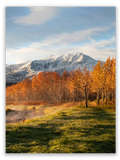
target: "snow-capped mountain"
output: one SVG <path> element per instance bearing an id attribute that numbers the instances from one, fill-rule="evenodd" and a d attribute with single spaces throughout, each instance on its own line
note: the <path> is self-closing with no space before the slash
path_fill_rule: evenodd
<path id="1" fill-rule="evenodd" d="M 78 68 L 82 69 L 86 66 L 89 71 L 92 70 L 93 65 L 95 65 L 97 64 L 97 60 L 94 59 L 89 56 L 85 55 L 82 53 L 77 53 L 73 54 L 67 54 L 59 56 L 57 56 L 51 55 L 51 56 L 44 59 L 37 60 L 31 61 L 30 62 L 16 65 L 6 65 L 6 83 L 15 83 L 19 82 L 24 79 L 29 77 L 30 78 L 36 74 L 40 73 L 38 72 L 51 71 L 57 71 L 61 73 L 65 70 L 66 70 L 69 72 L 72 70 L 78 69 Z"/>
<path id="2" fill-rule="evenodd" d="M 16 64 L 10 65 L 6 64 L 6 74 L 14 70 L 19 68 L 20 67 L 26 63 L 22 63 L 20 64 Z"/>

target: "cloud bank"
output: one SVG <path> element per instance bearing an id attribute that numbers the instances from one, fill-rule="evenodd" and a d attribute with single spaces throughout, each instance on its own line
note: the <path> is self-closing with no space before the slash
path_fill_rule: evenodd
<path id="1" fill-rule="evenodd" d="M 49 55 L 53 54 L 56 55 L 61 55 L 66 53 L 70 53 L 81 52 L 84 54 L 88 55 L 96 59 L 105 60 L 109 57 L 107 56 L 115 57 L 115 49 L 110 49 L 109 46 L 114 45 L 115 45 L 115 37 L 113 37 L 109 39 L 108 40 L 104 39 L 97 41 L 96 41 L 92 38 L 91 37 L 95 35 L 99 34 L 99 32 L 104 32 L 109 28 L 105 27 L 100 27 L 102 28 L 94 28 L 81 31 L 74 32 L 70 34 L 66 33 L 58 35 L 55 35 L 45 39 L 43 41 L 37 42 L 33 42 L 29 47 L 25 47 L 18 49 L 9 49 L 9 48 L 6 50 L 7 60 L 15 61 L 15 63 L 21 63 L 25 61 L 38 59 L 45 58 Z M 86 40 L 90 42 L 81 45 L 74 46 L 73 44 L 77 42 L 79 42 L 80 45 L 85 39 Z M 24 60 L 23 58 L 24 56 Z"/>

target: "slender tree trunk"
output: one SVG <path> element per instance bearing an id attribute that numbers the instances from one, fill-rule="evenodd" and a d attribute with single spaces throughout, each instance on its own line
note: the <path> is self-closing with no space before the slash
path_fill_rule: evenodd
<path id="1" fill-rule="evenodd" d="M 66 100 L 66 93 L 65 82 L 64 84 L 64 100 L 63 100 L 65 104 Z"/>
<path id="2" fill-rule="evenodd" d="M 85 108 L 89 107 L 88 106 L 87 101 L 87 93 L 86 86 L 84 87 L 85 97 Z"/>
<path id="3" fill-rule="evenodd" d="M 104 91 L 102 91 L 102 107 L 104 104 Z"/>
<path id="4" fill-rule="evenodd" d="M 82 97 L 80 91 L 79 92 L 79 101 L 81 104 L 81 99 Z"/>
<path id="5" fill-rule="evenodd" d="M 62 93 L 60 96 L 60 106 L 62 102 Z"/>
<path id="6" fill-rule="evenodd" d="M 75 103 L 75 90 L 74 93 L 74 100 L 73 100 Z"/>
<path id="7" fill-rule="evenodd" d="M 112 102 L 114 105 L 114 90 L 112 93 Z"/>
<path id="8" fill-rule="evenodd" d="M 107 90 L 105 88 L 105 102 L 107 106 Z"/>
<path id="9" fill-rule="evenodd" d="M 97 105 L 99 105 L 99 99 L 100 95 L 99 94 L 99 89 L 97 92 Z"/>

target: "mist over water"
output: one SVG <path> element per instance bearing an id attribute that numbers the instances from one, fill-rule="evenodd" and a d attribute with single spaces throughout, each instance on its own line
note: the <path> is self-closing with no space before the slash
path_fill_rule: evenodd
<path id="1" fill-rule="evenodd" d="M 69 103 L 63 104 L 59 106 L 52 105 L 48 104 L 50 105 L 37 106 L 33 106 L 19 105 L 15 106 L 17 105 L 7 105 L 6 108 L 6 124 L 9 123 L 24 122 L 29 119 L 31 119 L 43 116 L 45 115 L 54 113 L 63 109 L 66 109 L 71 107 L 75 105 L 77 105 L 80 103 L 75 103 L 75 102 L 73 103 Z M 8 112 L 7 110 L 8 108 Z"/>
<path id="2" fill-rule="evenodd" d="M 39 117 L 45 115 L 44 113 L 44 109 L 42 108 L 36 111 L 36 108 L 32 109 L 28 109 L 18 110 L 11 110 L 10 112 L 6 113 L 6 123 L 10 123 L 23 122 L 23 120 L 31 119 L 34 118 Z"/>

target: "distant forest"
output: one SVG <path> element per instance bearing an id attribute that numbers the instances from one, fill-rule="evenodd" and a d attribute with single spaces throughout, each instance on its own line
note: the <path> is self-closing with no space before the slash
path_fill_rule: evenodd
<path id="1" fill-rule="evenodd" d="M 116 59 L 114 58 L 110 59 L 110 56 L 106 61 L 105 63 L 98 61 L 97 65 L 93 66 L 93 70 L 92 71 L 88 71 L 86 67 L 83 70 L 79 69 L 74 70 L 69 73 L 65 70 L 61 76 L 60 73 L 56 72 L 41 72 L 30 80 L 29 79 L 25 79 L 22 81 L 7 87 L 6 90 L 6 102 L 17 103 L 35 103 L 39 102 L 42 103 L 59 104 L 67 102 L 77 102 L 85 100 L 85 107 L 89 106 L 88 105 L 88 100 L 91 101 L 96 100 L 97 104 L 101 104 L 102 105 L 106 104 L 107 106 L 108 101 L 111 101 L 114 105 L 115 103 L 116 89 Z"/>

